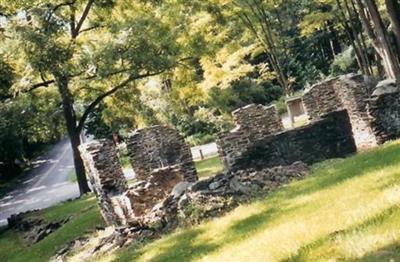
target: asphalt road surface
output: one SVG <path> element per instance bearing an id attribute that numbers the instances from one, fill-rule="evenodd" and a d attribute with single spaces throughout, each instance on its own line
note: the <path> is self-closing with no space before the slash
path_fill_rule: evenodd
<path id="1" fill-rule="evenodd" d="M 72 183 L 67 180 L 74 170 L 72 152 L 68 139 L 64 139 L 58 143 L 46 154 L 35 161 L 35 168 L 27 174 L 26 178 L 22 181 L 20 186 L 3 197 L 0 201 L 0 225 L 7 224 L 7 219 L 10 215 L 31 210 L 45 208 L 66 200 L 79 197 L 79 189 L 77 183 Z"/>

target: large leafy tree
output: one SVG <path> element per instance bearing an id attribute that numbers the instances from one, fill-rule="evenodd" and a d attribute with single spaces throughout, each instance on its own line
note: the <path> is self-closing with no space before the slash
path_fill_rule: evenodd
<path id="1" fill-rule="evenodd" d="M 57 88 L 61 101 L 66 126 L 73 150 L 74 160 L 80 190 L 82 194 L 89 191 L 82 160 L 78 148 L 81 143 L 80 135 L 88 117 L 104 99 L 125 88 L 132 88 L 135 82 L 167 71 L 175 67 L 179 58 L 179 50 L 174 33 L 171 29 L 171 25 L 164 22 L 157 8 L 151 3 L 139 1 L 81 0 L 63 0 L 59 1 L 2 1 L 3 13 L 7 18 L 4 34 L 8 37 L 4 41 L 5 50 L 10 59 L 14 59 L 19 62 L 20 79 L 14 88 L 14 95 L 53 85 Z"/>

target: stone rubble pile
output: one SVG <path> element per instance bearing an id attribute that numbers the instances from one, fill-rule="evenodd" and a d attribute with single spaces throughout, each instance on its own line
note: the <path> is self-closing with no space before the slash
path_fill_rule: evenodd
<path id="1" fill-rule="evenodd" d="M 42 240 L 57 230 L 63 225 L 69 221 L 70 217 L 57 221 L 52 221 L 48 222 L 43 219 L 39 218 L 34 218 L 29 217 L 30 212 L 31 213 L 35 211 L 30 211 L 10 216 L 12 217 L 8 218 L 8 227 L 23 232 L 23 236 L 29 245 L 35 244 Z"/>
<path id="2" fill-rule="evenodd" d="M 241 170 L 233 172 L 222 173 L 208 179 L 199 181 L 194 183 L 186 182 L 181 182 L 176 185 L 168 196 L 151 210 L 137 219 L 128 226 L 122 227 L 118 227 L 113 235 L 106 238 L 97 245 L 94 251 L 107 252 L 111 249 L 117 247 L 121 247 L 132 241 L 141 241 L 142 239 L 155 238 L 166 232 L 175 228 L 181 223 L 191 222 L 198 223 L 205 219 L 213 217 L 219 216 L 231 210 L 243 202 L 260 193 L 264 194 L 281 186 L 286 184 L 295 179 L 299 179 L 307 175 L 309 171 L 308 166 L 300 161 L 288 166 L 280 166 L 272 168 L 259 170 Z"/>

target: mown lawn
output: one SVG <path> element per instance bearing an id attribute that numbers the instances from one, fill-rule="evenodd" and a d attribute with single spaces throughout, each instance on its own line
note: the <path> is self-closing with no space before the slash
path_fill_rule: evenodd
<path id="1" fill-rule="evenodd" d="M 33 213 L 29 216 L 43 218 L 47 221 L 58 221 L 70 217 L 70 221 L 55 232 L 36 244 L 30 245 L 25 241 L 22 233 L 12 230 L 0 229 L 0 261 L 12 261 L 31 262 L 47 261 L 71 241 L 90 233 L 98 226 L 105 225 L 101 217 L 94 196 L 88 196 L 81 199 L 64 203 L 57 206 Z"/>
<path id="2" fill-rule="evenodd" d="M 94 259 L 98 261 L 268 261 L 400 261 L 400 142 L 395 142 L 374 150 L 343 160 L 327 161 L 312 167 L 312 174 L 306 179 L 295 182 L 256 202 L 239 207 L 227 215 L 189 229 L 182 229 L 159 240 L 140 247 L 132 246 L 108 256 Z"/>
<path id="3" fill-rule="evenodd" d="M 312 166 L 312 175 L 301 181 L 294 182 L 264 198 L 247 205 L 243 205 L 226 215 L 192 228 L 181 229 L 154 242 L 141 246 L 131 246 L 108 256 L 94 257 L 93 261 L 276 261 L 392 261 L 400 261 L 400 141 L 398 141 L 344 160 L 331 160 Z M 59 220 L 71 215 L 71 220 L 56 232 L 33 246 L 27 246 L 20 233 L 8 230 L 0 233 L 0 261 L 46 261 L 69 242 L 74 239 L 86 234 L 103 223 L 93 196 L 89 196 L 82 199 L 66 203 L 32 214 L 50 220 Z M 196 163 L 200 175 L 205 174 L 204 170 L 221 168 L 218 159 L 210 159 Z"/>
<path id="4" fill-rule="evenodd" d="M 198 174 L 198 176 L 200 179 L 209 177 L 210 176 L 214 175 L 222 171 L 223 171 L 224 168 L 218 156 L 217 156 L 203 160 L 195 162 L 195 164 Z"/>

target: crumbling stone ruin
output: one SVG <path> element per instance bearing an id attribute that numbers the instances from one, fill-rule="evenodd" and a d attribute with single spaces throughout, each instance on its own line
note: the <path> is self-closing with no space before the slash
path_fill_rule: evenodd
<path id="1" fill-rule="evenodd" d="M 128 186 L 119 163 L 116 148 L 111 141 L 103 140 L 91 142 L 80 147 L 88 175 L 105 220 L 108 224 L 117 227 L 125 227 L 136 232 L 134 229 L 158 232 L 172 228 L 177 225 L 178 217 L 187 216 L 188 205 L 202 210 L 202 218 L 219 214 L 237 205 L 243 197 L 247 197 L 259 190 L 269 190 L 288 182 L 292 179 L 304 176 L 307 172 L 307 166 L 299 162 L 292 165 L 256 170 L 252 169 L 228 171 L 206 180 L 198 181 L 194 168 L 188 164 L 193 165 L 189 149 L 177 135 L 177 131 L 171 132 L 169 128 L 157 126 L 135 132 L 127 141 L 127 146 L 132 163 L 139 172 L 138 181 Z M 281 123 L 277 122 L 274 128 L 282 129 Z M 175 156 L 170 150 L 177 150 Z M 150 138 L 155 140 L 144 141 Z M 144 153 L 146 155 L 136 156 Z"/>
<path id="2" fill-rule="evenodd" d="M 112 141 L 106 140 L 100 140 L 79 146 L 80 148 L 90 184 L 99 204 L 102 215 L 106 223 L 110 225 L 121 225 L 126 223 L 126 218 L 125 214 L 131 210 L 129 199 L 124 199 L 123 196 L 128 187 L 124 174 L 120 165 L 116 149 Z"/>
<path id="3" fill-rule="evenodd" d="M 232 114 L 237 127 L 230 132 L 219 134 L 217 141 L 220 156 L 227 170 L 237 170 L 252 167 L 262 168 L 290 164 L 296 161 L 302 161 L 309 164 L 331 158 L 342 157 L 354 153 L 358 150 L 372 147 L 392 139 L 400 137 L 400 99 L 399 90 L 393 81 L 384 81 L 376 87 L 373 81 L 361 75 L 349 74 L 319 83 L 307 90 L 302 98 L 307 113 L 311 122 L 307 126 L 283 132 L 279 116 L 274 108 L 252 105 L 239 109 Z M 241 113 L 237 117 L 237 112 Z"/>
<path id="4" fill-rule="evenodd" d="M 257 192 L 266 192 L 307 174 L 308 170 L 307 165 L 330 158 L 344 157 L 355 152 L 360 148 L 373 146 L 395 138 L 400 137 L 400 91 L 393 81 L 382 82 L 374 90 L 368 80 L 359 75 L 348 75 L 320 83 L 314 86 L 298 101 L 302 101 L 311 121 L 307 126 L 285 131 L 282 122 L 275 106 L 249 105 L 233 112 L 233 118 L 237 127 L 232 131 L 219 134 L 217 140 L 218 150 L 225 166 L 225 172 L 199 182 L 190 149 L 176 130 L 161 126 L 156 126 L 135 131 L 127 140 L 128 153 L 137 181 L 133 184 L 128 186 L 119 163 L 116 149 L 111 141 L 101 140 L 80 146 L 87 172 L 102 211 L 103 216 L 108 224 L 116 227 L 116 236 L 125 240 L 144 237 L 153 237 L 177 226 L 179 220 L 194 218 L 190 211 L 195 209 L 196 220 L 219 215 L 231 209 Z"/>
<path id="5" fill-rule="evenodd" d="M 367 109 L 367 100 L 370 96 L 373 84 L 373 81 L 361 75 L 350 74 L 328 80 L 315 85 L 305 92 L 303 98 L 304 104 L 309 116 L 310 120 L 318 119 L 320 115 L 326 114 L 338 110 L 346 109 L 349 115 L 355 140 L 358 148 L 360 149 L 373 147 L 377 145 L 377 141 L 371 126 Z"/>
<path id="6" fill-rule="evenodd" d="M 397 139 L 400 135 L 400 91 L 396 84 L 394 80 L 389 80 L 380 82 L 368 100 L 368 112 L 370 117 L 371 125 L 373 131 L 376 137 L 378 143 L 381 144 L 389 140 Z"/>
<path id="7" fill-rule="evenodd" d="M 231 170 L 234 165 L 235 165 L 236 159 L 240 158 L 244 150 L 254 145 L 254 141 L 258 141 L 268 136 L 283 131 L 284 129 L 283 125 L 277 110 L 276 106 L 270 106 L 268 107 L 260 105 L 251 104 L 237 110 L 232 113 L 234 122 L 236 123 L 236 128 L 230 132 L 219 134 L 217 140 L 218 152 L 222 159 L 227 170 Z"/>
<path id="8" fill-rule="evenodd" d="M 149 174 L 155 170 L 166 167 L 175 166 L 175 170 L 177 168 L 182 170 L 181 174 L 184 180 L 192 182 L 197 181 L 197 175 L 190 149 L 186 144 L 183 137 L 179 134 L 177 130 L 164 126 L 154 126 L 152 127 L 136 130 L 127 140 L 127 146 L 129 158 L 132 166 L 138 179 L 146 181 L 148 178 Z"/>
<path id="9" fill-rule="evenodd" d="M 260 140 L 254 142 L 253 146 L 242 150 L 241 158 L 235 159 L 235 165 L 231 167 L 235 170 L 241 170 L 249 168 L 254 168 L 259 169 L 283 165 L 289 165 L 297 161 L 301 161 L 308 164 L 319 162 L 327 159 L 345 157 L 356 152 L 357 150 L 353 136 L 350 122 L 346 110 L 337 111 L 324 115 L 319 119 L 306 126 L 267 136 Z"/>
<path id="10" fill-rule="evenodd" d="M 80 147 L 88 175 L 102 212 L 103 217 L 108 224 L 120 226 L 135 222 L 165 198 L 178 183 L 183 181 L 192 182 L 198 181 L 196 171 L 189 147 L 185 144 L 183 138 L 173 129 L 161 126 L 156 126 L 145 129 L 138 130 L 128 138 L 127 147 L 131 162 L 136 174 L 137 182 L 128 188 L 127 183 L 118 159 L 116 148 L 111 141 L 103 140 L 91 142 Z"/>
<path id="11" fill-rule="evenodd" d="M 218 138 L 217 143 L 219 147 L 220 154 L 228 170 L 241 170 L 249 168 L 256 168 L 260 169 L 282 165 L 289 165 L 297 161 L 302 161 L 309 164 L 331 158 L 343 157 L 357 151 L 354 141 L 349 117 L 346 110 L 327 113 L 307 126 L 295 129 L 273 133 L 267 133 L 257 136 L 251 136 L 252 132 L 248 133 L 244 130 L 238 134 L 237 131 L 232 131 L 237 135 L 236 140 L 231 140 L 231 133 L 221 134 Z M 245 119 L 251 119 L 251 115 L 246 116 L 242 115 Z M 244 140 L 246 143 L 239 142 Z"/>

